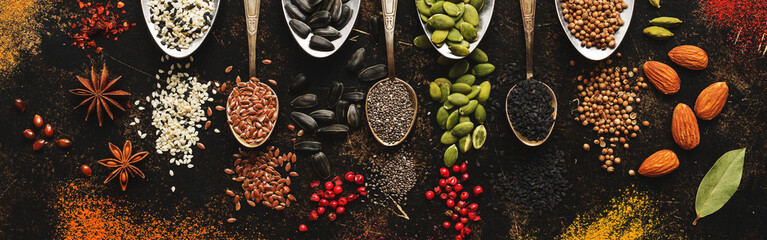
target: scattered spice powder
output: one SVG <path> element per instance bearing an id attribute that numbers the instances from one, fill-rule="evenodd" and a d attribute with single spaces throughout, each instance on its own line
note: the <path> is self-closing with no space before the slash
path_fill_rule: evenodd
<path id="1" fill-rule="evenodd" d="M 703 12 L 709 22 L 715 26 L 729 30 L 728 39 L 729 43 L 737 47 L 744 47 L 744 50 L 749 50 L 755 47 L 757 52 L 761 55 L 767 54 L 767 41 L 765 41 L 765 35 L 767 35 L 767 5 L 767 0 L 700 0 L 700 4 Z"/>
<path id="2" fill-rule="evenodd" d="M 45 13 L 53 7 L 53 0 L 3 0 L 0 6 L 0 38 L 0 76 L 7 76 L 8 73 L 13 70 L 20 60 L 21 53 L 26 52 L 34 53 L 39 45 L 40 41 L 40 37 L 37 29 L 41 26 L 39 20 L 45 18 Z"/>
<path id="3" fill-rule="evenodd" d="M 93 48 L 96 53 L 100 53 L 103 48 L 96 46 L 95 37 L 103 36 L 108 39 L 113 37 L 116 42 L 118 38 L 116 36 L 137 25 L 134 23 L 130 24 L 126 21 L 120 20 L 119 14 L 126 11 L 114 9 L 112 2 L 100 3 L 94 3 L 78 0 L 79 8 L 87 10 L 88 17 L 81 17 L 78 21 L 74 22 L 71 26 L 76 32 L 69 36 L 74 39 L 72 45 L 82 48 Z M 118 1 L 118 9 L 125 5 Z"/>

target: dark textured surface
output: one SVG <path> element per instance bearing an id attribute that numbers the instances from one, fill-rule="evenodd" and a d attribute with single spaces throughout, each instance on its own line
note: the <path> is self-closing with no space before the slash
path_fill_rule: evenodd
<path id="1" fill-rule="evenodd" d="M 134 94 L 120 103 L 142 99 L 154 90 L 154 71 L 168 67 L 158 60 L 164 55 L 149 37 L 136 1 L 128 1 L 123 17 L 139 26 L 119 37 L 119 41 L 99 41 L 105 52 L 97 54 L 69 46 L 68 19 L 59 17 L 80 11 L 72 1 L 56 3 L 41 32 L 40 54 L 26 55 L 14 74 L 0 81 L 0 182 L 0 238 L 53 238 L 58 215 L 52 207 L 57 199 L 55 189 L 72 181 L 83 181 L 77 167 L 83 164 L 90 164 L 94 174 L 84 182 L 102 196 L 134 203 L 168 220 L 199 216 L 229 232 L 245 236 L 258 233 L 268 239 L 301 238 L 345 239 L 350 237 L 400 239 L 453 237 L 437 226 L 444 220 L 442 205 L 424 200 L 422 193 L 436 184 L 443 148 L 437 140 L 441 133 L 433 119 L 437 105 L 428 100 L 428 81 L 446 75 L 448 69 L 436 65 L 437 52 L 419 50 L 405 43 L 422 34 L 412 1 L 400 1 L 397 22 L 397 76 L 411 83 L 420 97 L 418 119 L 409 140 L 400 146 L 412 150 L 419 179 L 403 207 L 412 220 L 399 219 L 390 209 L 367 203 L 355 203 L 333 224 L 325 220 L 311 224 L 308 235 L 296 233 L 298 224 L 308 222 L 307 214 L 314 205 L 308 201 L 311 173 L 305 158 L 295 166 L 300 175 L 292 189 L 300 201 L 283 212 L 247 207 L 236 213 L 223 189 L 236 187 L 221 170 L 231 165 L 238 145 L 226 129 L 224 113 L 214 113 L 212 128 L 220 128 L 223 133 L 201 132 L 201 140 L 208 150 L 196 151 L 193 170 L 168 165 L 168 156 L 153 154 L 154 134 L 149 110 L 139 111 L 135 106 L 99 127 L 95 118 L 83 123 L 84 109 L 71 110 L 82 100 L 66 90 L 79 87 L 74 75 L 85 75 L 91 66 L 106 63 L 112 74 L 124 77 L 116 87 Z M 573 120 L 571 101 L 576 95 L 574 76 L 588 72 L 595 64 L 580 56 L 564 36 L 551 0 L 538 1 L 535 48 L 536 78 L 551 85 L 561 104 L 553 135 L 540 149 L 557 145 L 564 153 L 571 189 L 555 210 L 512 222 L 500 212 L 515 207 L 502 201 L 481 172 L 499 173 L 505 167 L 526 159 L 530 151 L 514 138 L 501 110 L 489 111 L 488 133 L 490 138 L 483 149 L 460 157 L 482 165 L 471 169 L 472 184 L 483 184 L 486 193 L 480 200 L 481 223 L 472 225 L 472 239 L 505 239 L 528 233 L 546 240 L 560 234 L 577 214 L 598 212 L 622 189 L 633 186 L 660 200 L 662 214 L 669 216 L 661 225 L 668 234 L 695 239 L 760 239 L 767 235 L 766 138 L 765 58 L 755 53 L 732 47 L 723 30 L 709 27 L 696 1 L 664 1 L 662 9 L 651 8 L 646 1 L 637 1 L 628 35 L 617 51 L 624 55 L 616 61 L 618 66 L 639 67 L 649 59 L 670 63 L 665 53 L 679 44 L 696 44 L 707 50 L 710 57 L 709 67 L 701 72 L 676 68 L 683 81 L 680 92 L 668 97 L 651 88 L 640 93 L 643 101 L 637 107 L 639 119 L 651 122 L 631 144 L 631 152 L 619 151 L 624 161 L 612 175 L 599 168 L 596 151 L 584 152 L 580 146 L 594 138 L 593 133 Z M 303 71 L 324 103 L 328 84 L 335 79 L 344 83 L 347 89 L 367 90 L 368 84 L 361 84 L 343 68 L 349 56 L 362 45 L 368 50 L 366 65 L 385 62 L 384 42 L 353 31 L 354 42 L 347 42 L 334 56 L 317 60 L 304 53 L 296 44 L 285 23 L 279 1 L 262 0 L 257 59 L 271 58 L 273 65 L 258 64 L 260 77 L 278 80 L 277 92 L 283 103 L 276 131 L 269 143 L 289 152 L 293 135 L 287 129 L 289 109 L 285 103 L 297 95 L 286 92 L 292 76 Z M 191 71 L 206 81 L 234 82 L 234 76 L 247 74 L 247 50 L 242 1 L 223 0 L 210 36 L 194 55 Z M 699 181 L 722 153 L 747 146 L 742 184 L 729 203 L 694 226 L 694 200 Z M 692 106 L 699 91 L 715 81 L 726 81 L 730 87 L 730 97 L 721 115 L 710 121 L 700 121 L 701 145 L 687 152 L 676 147 L 669 131 L 672 108 L 680 101 Z M 523 39 L 518 1 L 498 0 L 490 29 L 480 46 L 489 55 L 490 61 L 500 67 L 509 64 L 519 67 L 524 65 Z M 327 142 L 326 150 L 336 175 L 352 170 L 361 172 L 375 154 L 396 151 L 377 144 L 366 127 L 351 133 L 348 140 Z M 150 156 L 138 165 L 148 178 L 130 181 L 127 192 L 121 192 L 117 183 L 100 184 L 109 172 L 94 161 L 108 156 L 107 141 L 121 145 L 126 140 L 134 141 L 134 149 L 150 151 Z M 73 139 L 74 147 L 66 151 L 50 146 L 39 152 L 31 152 L 31 144 L 20 133 L 30 127 L 33 114 L 39 114 L 56 128 L 57 136 Z M 646 156 L 665 147 L 679 154 L 681 165 L 673 174 L 657 179 L 628 176 L 627 169 L 636 169 Z M 670 14 L 686 21 L 669 41 L 651 41 L 640 33 L 649 19 Z M 364 0 L 355 27 L 369 33 L 368 19 L 379 12 L 381 2 Z M 511 84 L 495 81 L 490 101 L 501 104 Z M 27 111 L 21 115 L 12 107 L 13 98 L 23 98 L 27 103 Z M 137 129 L 151 134 L 144 141 L 137 136 Z M 223 222 L 232 215 L 239 219 L 234 225 Z M 143 120 L 136 126 L 127 125 L 135 116 Z M 226 95 L 215 95 L 217 105 L 224 101 Z M 223 71 L 229 64 L 235 67 L 229 75 Z M 168 169 L 175 169 L 175 177 L 168 176 Z M 169 186 L 176 186 L 177 192 L 170 193 Z M 522 70 L 510 74 L 520 77 Z M 567 65 L 575 59 L 575 68 Z"/>

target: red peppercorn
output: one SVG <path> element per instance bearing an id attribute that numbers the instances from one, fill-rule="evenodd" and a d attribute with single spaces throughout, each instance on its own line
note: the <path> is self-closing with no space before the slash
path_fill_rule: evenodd
<path id="1" fill-rule="evenodd" d="M 352 171 L 348 172 L 344 175 L 344 179 L 349 182 L 353 182 L 354 181 L 354 177 L 355 175 Z"/>
<path id="2" fill-rule="evenodd" d="M 347 198 L 345 197 L 340 197 L 337 201 L 339 206 L 343 206 L 347 204 L 348 202 Z"/>
<path id="3" fill-rule="evenodd" d="M 357 195 L 355 194 L 350 194 L 347 196 L 348 202 L 352 202 L 357 199 Z"/>
<path id="4" fill-rule="evenodd" d="M 319 195 L 315 193 L 316 194 L 312 194 L 310 198 L 310 201 L 314 201 L 315 202 L 320 201 L 320 199 Z"/>
<path id="5" fill-rule="evenodd" d="M 367 195 L 366 189 L 363 185 L 363 187 L 359 187 L 356 191 L 360 194 L 358 195 L 365 196 Z"/>
<path id="6" fill-rule="evenodd" d="M 459 222 L 455 224 L 455 228 L 457 231 L 461 231 L 459 230 L 463 229 L 463 223 Z"/>
<path id="7" fill-rule="evenodd" d="M 475 212 L 478 208 L 478 204 L 474 203 L 473 203 L 469 205 L 468 208 L 471 212 Z"/>
<path id="8" fill-rule="evenodd" d="M 468 168 L 467 164 L 465 163 L 467 162 L 465 162 L 461 164 L 460 168 L 460 172 L 462 173 L 466 173 Z"/>
<path id="9" fill-rule="evenodd" d="M 460 198 L 462 200 L 467 200 L 469 197 L 469 193 L 464 191 L 462 193 L 461 191 Z"/>
<path id="10" fill-rule="evenodd" d="M 41 128 L 43 125 L 43 120 L 41 116 L 37 115 L 35 115 L 33 119 L 33 123 L 37 128 Z"/>
<path id="11" fill-rule="evenodd" d="M 456 235 L 455 238 L 455 240 L 464 240 L 463 236 L 459 235 Z"/>
<path id="12" fill-rule="evenodd" d="M 343 192 L 343 188 L 342 187 L 337 185 L 337 187 L 336 185 L 333 189 L 333 193 L 336 194 L 341 194 Z"/>
<path id="13" fill-rule="evenodd" d="M 458 221 L 459 219 L 459 215 L 455 213 L 451 214 L 451 219 L 454 221 Z"/>
<path id="14" fill-rule="evenodd" d="M 473 219 L 477 216 L 476 213 L 477 212 L 468 212 L 468 214 L 467 214 L 469 219 Z"/>
<path id="15" fill-rule="evenodd" d="M 302 232 L 306 232 L 308 231 L 308 227 L 304 224 L 300 224 L 302 225 L 299 225 L 299 231 Z"/>
<path id="16" fill-rule="evenodd" d="M 311 221 L 315 221 L 317 220 L 319 215 L 316 210 L 312 210 L 309 216 L 309 218 Z"/>
<path id="17" fill-rule="evenodd" d="M 462 217 L 461 219 L 460 217 L 460 222 L 464 224 L 468 223 L 469 221 L 469 219 L 464 217 Z"/>
<path id="18" fill-rule="evenodd" d="M 471 231 L 468 227 L 464 227 L 461 231 L 462 235 L 468 235 L 472 232 Z"/>
<path id="19" fill-rule="evenodd" d="M 457 173 L 460 172 L 460 166 L 458 165 L 453 165 L 452 168 L 453 173 Z"/>
<path id="20" fill-rule="evenodd" d="M 333 189 L 334 185 L 334 183 L 330 181 L 329 181 L 327 182 L 326 182 L 324 186 L 325 190 L 329 190 Z"/>
<path id="21" fill-rule="evenodd" d="M 444 168 L 440 168 L 439 173 L 440 171 L 440 175 L 444 178 L 445 178 L 449 177 L 450 173 L 448 169 L 443 167 Z"/>
<path id="22" fill-rule="evenodd" d="M 451 225 L 452 224 L 448 221 L 446 221 L 442 223 L 442 225 L 445 229 L 449 229 Z"/>
<path id="23" fill-rule="evenodd" d="M 473 192 L 474 196 L 478 196 L 482 194 L 483 192 L 483 190 L 481 186 L 476 186 L 473 190 Z"/>
<path id="24" fill-rule="evenodd" d="M 434 197 L 435 196 L 433 191 L 427 191 L 426 194 L 426 199 L 428 200 L 432 200 Z"/>
<path id="25" fill-rule="evenodd" d="M 450 185 L 454 185 L 457 184 L 457 178 L 453 176 L 454 177 L 451 177 L 447 179 L 447 183 Z"/>
<path id="26" fill-rule="evenodd" d="M 465 182 L 469 180 L 469 174 L 467 173 L 463 173 L 461 176 L 461 182 Z"/>
<path id="27" fill-rule="evenodd" d="M 449 192 L 448 194 L 448 198 L 451 199 L 455 199 L 457 196 L 456 192 Z"/>
<path id="28" fill-rule="evenodd" d="M 23 133 L 24 138 L 28 139 L 29 140 L 33 140 L 35 139 L 35 135 L 34 131 L 33 131 L 30 129 L 26 129 Z"/>
<path id="29" fill-rule="evenodd" d="M 332 190 L 328 190 L 323 194 L 324 198 L 328 199 L 332 199 L 335 198 L 335 194 L 336 195 Z"/>
<path id="30" fill-rule="evenodd" d="M 440 187 L 444 187 L 448 184 L 447 183 L 446 179 L 439 179 L 438 184 Z"/>
<path id="31" fill-rule="evenodd" d="M 463 186 L 460 184 L 456 184 L 453 188 L 455 192 L 461 192 L 459 191 L 463 190 Z"/>
<path id="32" fill-rule="evenodd" d="M 92 174 L 92 172 L 89 166 L 87 165 L 81 165 L 80 168 L 81 173 L 85 176 L 88 177 L 90 177 Z"/>
<path id="33" fill-rule="evenodd" d="M 25 104 L 23 100 L 19 99 L 15 99 L 14 102 L 14 104 L 19 112 L 22 113 L 25 111 Z"/>
<path id="34" fill-rule="evenodd" d="M 358 174 L 354 176 L 354 182 L 359 185 L 363 184 L 364 182 L 364 177 L 362 175 Z"/>
<path id="35" fill-rule="evenodd" d="M 338 185 L 342 185 L 343 183 L 343 182 L 340 177 L 336 176 L 332 181 L 334 182 L 334 184 L 338 186 Z"/>
<path id="36" fill-rule="evenodd" d="M 466 207 L 466 202 L 461 200 L 460 200 L 456 202 L 456 206 L 460 208 L 462 208 Z"/>
<path id="37" fill-rule="evenodd" d="M 467 216 L 468 212 L 468 209 L 466 208 L 461 208 L 459 211 L 460 215 L 463 216 Z"/>
<path id="38" fill-rule="evenodd" d="M 476 216 L 473 218 L 473 222 L 474 220 L 476 222 L 481 220 L 481 217 L 480 216 Z"/>
<path id="39" fill-rule="evenodd" d="M 446 202 L 447 207 L 449 208 L 453 208 L 455 205 L 455 203 L 453 199 L 447 199 Z"/>
<path id="40" fill-rule="evenodd" d="M 46 124 L 44 128 L 44 135 L 47 137 L 52 137 L 53 135 L 53 129 L 51 125 L 50 124 Z"/>
<path id="41" fill-rule="evenodd" d="M 452 186 L 446 186 L 445 189 L 446 192 L 452 192 L 454 191 Z"/>
<path id="42" fill-rule="evenodd" d="M 33 143 L 33 149 L 34 151 L 38 151 L 42 149 L 43 148 L 45 144 L 45 140 L 43 139 L 39 139 Z"/>
<path id="43" fill-rule="evenodd" d="M 446 200 L 448 197 L 447 193 L 442 193 L 441 192 L 440 197 L 442 200 Z"/>
<path id="44" fill-rule="evenodd" d="M 318 207 L 317 210 L 316 210 L 319 215 L 320 215 L 324 214 L 326 209 L 323 207 Z"/>
<path id="45" fill-rule="evenodd" d="M 435 187 L 434 190 L 435 195 L 436 194 L 440 194 L 441 192 L 441 188 L 439 187 Z"/>
<path id="46" fill-rule="evenodd" d="M 328 206 L 329 203 L 328 200 L 324 199 L 320 199 L 318 204 L 320 207 L 324 207 Z"/>
<path id="47" fill-rule="evenodd" d="M 328 213 L 328 218 L 330 221 L 334 221 L 335 220 L 337 216 L 336 217 L 336 213 L 332 212 Z"/>
<path id="48" fill-rule="evenodd" d="M 331 200 L 333 201 L 330 201 L 328 206 L 335 209 L 336 207 L 337 209 L 338 203 L 336 200 Z"/>
<path id="49" fill-rule="evenodd" d="M 345 207 L 341 206 L 338 206 L 336 209 L 336 214 L 340 215 L 344 213 L 345 211 Z"/>

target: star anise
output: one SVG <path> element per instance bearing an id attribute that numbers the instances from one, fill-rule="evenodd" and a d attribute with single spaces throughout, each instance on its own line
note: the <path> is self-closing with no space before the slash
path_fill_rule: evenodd
<path id="1" fill-rule="evenodd" d="M 109 147 L 115 158 L 110 158 L 99 160 L 98 163 L 104 166 L 112 168 L 117 168 L 108 176 L 104 182 L 105 184 L 107 183 L 119 175 L 120 183 L 123 191 L 126 191 L 129 176 L 139 176 L 142 178 L 146 178 L 142 171 L 135 166 L 131 165 L 144 159 L 149 153 L 145 151 L 131 155 L 132 151 L 132 145 L 130 141 L 126 141 L 122 150 L 122 151 L 116 146 L 110 142 Z"/>
<path id="2" fill-rule="evenodd" d="M 130 95 L 130 93 L 121 90 L 117 90 L 109 92 L 105 92 L 122 77 L 118 77 L 110 81 L 107 81 L 108 73 L 105 63 L 100 76 L 97 76 L 93 66 L 91 70 L 91 80 L 78 76 L 76 77 L 86 89 L 72 89 L 70 92 L 79 96 L 89 97 L 81 102 L 75 109 L 86 104 L 86 103 L 90 102 L 88 112 L 85 119 L 87 121 L 91 112 L 96 108 L 99 121 L 99 126 L 102 126 L 102 107 L 111 119 L 114 119 L 109 104 L 112 104 L 124 112 L 125 110 L 120 104 L 108 96 L 121 96 Z"/>

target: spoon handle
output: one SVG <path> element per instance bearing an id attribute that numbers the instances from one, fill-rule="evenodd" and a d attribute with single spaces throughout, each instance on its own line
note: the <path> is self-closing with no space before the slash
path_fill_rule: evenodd
<path id="1" fill-rule="evenodd" d="M 395 71 L 394 48 L 394 34 L 395 22 L 397 7 L 397 0 L 382 0 L 383 23 L 384 23 L 386 45 L 387 53 L 388 67 L 389 79 L 392 80 L 396 79 Z"/>
<path id="2" fill-rule="evenodd" d="M 525 34 L 526 54 L 526 78 L 529 79 L 533 77 L 533 36 L 535 13 L 535 0 L 520 0 L 521 11 L 522 13 L 524 30 Z"/>
<path id="3" fill-rule="evenodd" d="M 249 61 L 249 71 L 250 77 L 254 77 L 257 75 L 256 68 L 256 56 L 257 34 L 258 22 L 259 18 L 260 6 L 260 0 L 244 0 L 245 12 L 246 18 L 246 22 L 248 37 Z"/>

